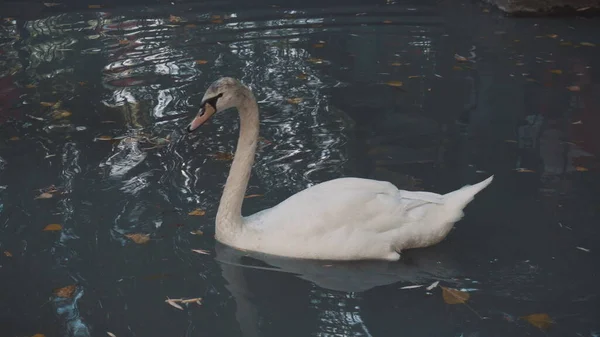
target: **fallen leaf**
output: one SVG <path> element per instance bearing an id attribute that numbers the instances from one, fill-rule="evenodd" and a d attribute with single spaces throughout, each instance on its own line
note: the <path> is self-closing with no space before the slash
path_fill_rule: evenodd
<path id="1" fill-rule="evenodd" d="M 412 75 L 407 77 L 410 79 L 419 78 L 423 77 L 420 75 Z"/>
<path id="2" fill-rule="evenodd" d="M 260 197 L 264 195 L 261 194 L 250 194 L 252 195 L 248 195 L 244 197 L 245 199 L 250 198 Z"/>
<path id="3" fill-rule="evenodd" d="M 168 300 L 165 300 L 165 302 L 174 307 L 180 310 L 184 310 L 181 306 L 176 303 L 175 300 L 170 299 L 166 299 Z"/>
<path id="4" fill-rule="evenodd" d="M 548 34 L 547 37 L 555 39 L 559 36 L 556 34 Z"/>
<path id="5" fill-rule="evenodd" d="M 402 63 L 398 62 L 394 62 L 390 64 L 393 66 L 402 66 Z"/>
<path id="6" fill-rule="evenodd" d="M 202 235 L 204 234 L 203 231 L 199 230 L 194 230 L 196 231 L 191 231 L 190 234 L 195 235 Z"/>
<path id="7" fill-rule="evenodd" d="M 40 102 L 40 105 L 47 107 L 50 107 L 55 105 L 57 103 L 49 102 Z"/>
<path id="8" fill-rule="evenodd" d="M 53 194 L 45 192 L 43 193 L 42 193 L 35 198 L 36 199 L 48 199 L 53 197 Z"/>
<path id="9" fill-rule="evenodd" d="M 518 171 L 516 172 L 523 173 L 533 173 L 536 171 L 524 168 L 518 168 L 514 170 Z"/>
<path id="10" fill-rule="evenodd" d="M 581 42 L 580 45 L 585 46 L 591 47 L 595 47 L 596 45 L 594 43 L 586 42 Z"/>
<path id="11" fill-rule="evenodd" d="M 223 23 L 223 20 L 221 19 L 214 19 L 209 22 L 216 24 L 219 24 Z"/>
<path id="12" fill-rule="evenodd" d="M 405 290 L 410 289 L 414 289 L 423 287 L 423 285 L 412 285 L 410 286 L 406 286 L 399 288 Z"/>
<path id="13" fill-rule="evenodd" d="M 307 75 L 303 73 L 300 74 L 296 76 L 298 79 L 304 80 L 307 79 Z"/>
<path id="14" fill-rule="evenodd" d="M 80 81 L 77 83 L 81 86 L 83 86 L 87 84 L 87 82 L 85 81 Z"/>
<path id="15" fill-rule="evenodd" d="M 102 135 L 104 136 L 100 136 L 95 139 L 97 140 L 108 141 L 114 139 L 110 136 L 108 136 Z"/>
<path id="16" fill-rule="evenodd" d="M 34 84 L 27 84 L 25 87 L 29 89 L 35 88 L 38 86 Z"/>
<path id="17" fill-rule="evenodd" d="M 116 335 L 111 332 L 108 332 L 107 330 L 107 335 L 109 335 L 111 337 L 116 337 Z"/>
<path id="18" fill-rule="evenodd" d="M 490 11 L 490 10 L 486 8 L 481 11 L 484 13 L 489 13 Z"/>
<path id="19" fill-rule="evenodd" d="M 205 64 L 209 63 L 207 62 L 209 61 L 205 60 L 200 59 L 202 60 L 196 60 L 195 63 L 200 65 Z"/>
<path id="20" fill-rule="evenodd" d="M 458 54 L 455 54 L 454 56 L 455 60 L 456 60 L 460 62 L 467 62 L 468 60 L 467 58 Z"/>
<path id="21" fill-rule="evenodd" d="M 169 16 L 169 21 L 172 23 L 179 23 L 183 21 L 181 17 L 176 16 L 172 15 Z"/>
<path id="22" fill-rule="evenodd" d="M 144 244 L 150 241 L 150 238 L 148 234 L 135 233 L 133 234 L 127 234 L 124 236 L 130 239 L 134 242 L 138 244 Z"/>
<path id="23" fill-rule="evenodd" d="M 9 140 L 11 141 L 15 141 L 20 140 L 20 138 L 16 136 L 12 136 L 14 137 L 10 137 Z"/>
<path id="24" fill-rule="evenodd" d="M 572 44 L 572 42 L 566 41 L 562 41 L 564 42 L 560 42 L 559 45 L 562 46 L 571 46 Z"/>
<path id="25" fill-rule="evenodd" d="M 441 287 L 442 289 L 442 293 L 444 301 L 448 304 L 464 304 L 468 300 L 470 296 L 469 293 L 460 291 L 460 290 L 445 287 Z"/>
<path id="26" fill-rule="evenodd" d="M 188 24 L 183 27 L 188 28 L 193 28 L 197 26 L 194 24 Z"/>
<path id="27" fill-rule="evenodd" d="M 120 40 L 118 41 L 119 45 L 125 45 L 129 44 L 129 40 L 125 40 L 127 39 L 123 40 Z"/>
<path id="28" fill-rule="evenodd" d="M 12 253 L 8 251 L 5 251 L 3 252 L 6 257 L 13 257 L 13 254 Z"/>
<path id="29" fill-rule="evenodd" d="M 201 298 L 191 298 L 189 299 L 185 299 L 181 300 L 181 303 L 186 304 L 194 302 L 198 303 L 203 299 Z"/>
<path id="30" fill-rule="evenodd" d="M 100 5 L 88 5 L 88 8 L 93 9 L 99 9 L 103 7 Z"/>
<path id="31" fill-rule="evenodd" d="M 569 86 L 566 88 L 570 91 L 575 92 L 579 92 L 581 90 L 579 86 L 575 85 L 571 86 Z"/>
<path id="32" fill-rule="evenodd" d="M 438 286 L 439 282 L 440 281 L 436 281 L 434 282 L 425 289 L 429 291 L 431 290 Z"/>
<path id="33" fill-rule="evenodd" d="M 210 155 L 213 157 L 217 160 L 222 161 L 229 161 L 233 159 L 234 157 L 235 156 L 231 153 L 217 152 L 217 153 Z"/>
<path id="34" fill-rule="evenodd" d="M 559 75 L 562 74 L 562 70 L 558 69 L 553 69 L 549 71 L 551 72 L 551 73 Z"/>
<path id="35" fill-rule="evenodd" d="M 291 104 L 298 104 L 302 102 L 303 100 L 302 98 L 294 97 L 296 98 L 291 98 L 287 99 L 287 102 Z"/>
<path id="36" fill-rule="evenodd" d="M 592 7 L 581 7 L 583 8 L 578 8 L 577 11 L 585 11 L 591 8 Z"/>
<path id="37" fill-rule="evenodd" d="M 62 225 L 58 224 L 50 224 L 46 226 L 45 226 L 43 230 L 44 231 L 60 231 L 62 229 Z"/>
<path id="38" fill-rule="evenodd" d="M 584 167 L 580 166 L 577 166 L 576 169 L 576 171 L 580 172 L 584 172 L 588 171 L 588 169 Z"/>
<path id="39" fill-rule="evenodd" d="M 206 212 L 206 211 L 203 210 L 199 208 L 196 209 L 188 213 L 188 215 L 193 216 L 204 216 Z"/>
<path id="40" fill-rule="evenodd" d="M 390 20 L 384 20 L 383 23 L 385 24 L 389 24 L 393 22 Z"/>
<path id="41" fill-rule="evenodd" d="M 206 255 L 210 255 L 210 252 L 205 250 L 199 249 L 192 249 L 192 251 L 200 254 Z"/>
<path id="42" fill-rule="evenodd" d="M 323 63 L 323 60 L 319 58 L 308 58 L 307 61 L 315 64 L 319 64 Z"/>
<path id="43" fill-rule="evenodd" d="M 537 314 L 532 314 L 527 316 L 519 317 L 522 319 L 528 322 L 534 326 L 542 330 L 545 330 L 549 328 L 554 322 L 547 313 L 539 313 Z"/>
<path id="44" fill-rule="evenodd" d="M 66 110 L 58 110 L 53 113 L 53 118 L 55 119 L 59 119 L 66 118 L 72 115 L 72 113 Z"/>
<path id="45" fill-rule="evenodd" d="M 403 86 L 403 82 L 399 81 L 389 81 L 385 83 L 386 85 L 394 87 L 399 87 Z"/>
<path id="46" fill-rule="evenodd" d="M 318 44 L 314 44 L 313 47 L 316 48 L 322 48 L 324 47 L 324 43 L 316 43 Z"/>
<path id="47" fill-rule="evenodd" d="M 58 288 L 54 290 L 54 294 L 59 297 L 66 298 L 72 298 L 74 293 L 76 289 L 76 285 L 71 285 L 60 288 Z"/>
<path id="48" fill-rule="evenodd" d="M 576 249 L 586 252 L 589 252 L 587 253 L 591 252 L 591 250 L 583 247 L 577 246 Z"/>

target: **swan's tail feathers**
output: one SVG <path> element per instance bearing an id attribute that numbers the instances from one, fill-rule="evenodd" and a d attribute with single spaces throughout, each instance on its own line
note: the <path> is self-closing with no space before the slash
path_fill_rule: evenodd
<path id="1" fill-rule="evenodd" d="M 466 185 L 459 189 L 452 192 L 448 193 L 443 196 L 444 201 L 444 205 L 447 210 L 453 210 L 457 211 L 456 217 L 457 217 L 456 221 L 461 218 L 463 214 L 462 210 L 474 199 L 475 195 L 487 187 L 492 181 L 494 176 L 493 175 L 488 178 L 476 184 L 472 185 Z"/>

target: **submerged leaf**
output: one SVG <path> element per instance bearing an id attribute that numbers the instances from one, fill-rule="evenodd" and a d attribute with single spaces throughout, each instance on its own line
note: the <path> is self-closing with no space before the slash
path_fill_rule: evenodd
<path id="1" fill-rule="evenodd" d="M 44 227 L 43 231 L 60 231 L 62 229 L 62 225 L 58 224 L 50 224 Z"/>
<path id="2" fill-rule="evenodd" d="M 188 215 L 193 216 L 204 216 L 206 213 L 206 211 L 199 208 L 196 209 L 188 213 Z"/>
<path id="3" fill-rule="evenodd" d="M 14 136 L 8 139 L 11 141 L 21 140 L 20 139 L 20 138 L 16 136 Z"/>
<path id="4" fill-rule="evenodd" d="M 287 99 L 287 102 L 291 104 L 298 104 L 302 102 L 303 100 L 302 98 L 296 97 L 295 98 L 291 98 Z"/>
<path id="5" fill-rule="evenodd" d="M 302 73 L 296 76 L 299 79 L 303 80 L 307 79 L 307 75 L 304 73 Z"/>
<path id="6" fill-rule="evenodd" d="M 59 119 L 66 118 L 72 115 L 73 114 L 69 111 L 65 110 L 58 110 L 53 113 L 53 118 L 55 119 Z"/>
<path id="7" fill-rule="evenodd" d="M 464 304 L 468 300 L 470 296 L 469 293 L 461 291 L 457 289 L 449 288 L 445 287 L 441 287 L 442 289 L 442 293 L 444 301 L 448 304 Z"/>
<path id="8" fill-rule="evenodd" d="M 8 251 L 5 251 L 3 252 L 6 257 L 13 257 L 13 254 L 12 253 Z"/>
<path id="9" fill-rule="evenodd" d="M 54 294 L 59 297 L 66 298 L 72 298 L 74 293 L 76 289 L 76 285 L 71 285 L 60 288 L 58 288 L 54 290 Z"/>
<path id="10" fill-rule="evenodd" d="M 184 20 L 180 17 L 172 15 L 169 16 L 169 21 L 172 23 L 179 23 L 183 21 Z"/>
<path id="11" fill-rule="evenodd" d="M 394 87 L 399 87 L 403 86 L 403 82 L 399 81 L 389 81 L 385 83 L 386 85 Z"/>
<path id="12" fill-rule="evenodd" d="M 130 239 L 134 242 L 138 244 L 144 244 L 148 242 L 149 242 L 150 238 L 148 234 L 135 233 L 133 234 L 127 234 L 124 236 Z"/>
<path id="13" fill-rule="evenodd" d="M 562 74 L 562 70 L 558 69 L 553 69 L 549 71 L 551 72 L 551 73 L 559 75 Z"/>
<path id="14" fill-rule="evenodd" d="M 522 319 L 528 322 L 534 326 L 542 330 L 544 330 L 548 329 L 551 325 L 555 323 L 550 317 L 548 314 L 544 313 L 539 313 L 537 314 L 532 314 L 527 316 L 519 317 Z"/>
<path id="15" fill-rule="evenodd" d="M 209 63 L 208 62 L 207 60 L 199 59 L 201 60 L 196 60 L 195 63 L 200 65 L 205 64 Z"/>
<path id="16" fill-rule="evenodd" d="M 313 47 L 316 48 L 322 48 L 324 47 L 324 43 L 316 43 L 318 44 L 314 44 Z"/>
<path id="17" fill-rule="evenodd" d="M 585 167 L 579 166 L 577 166 L 576 169 L 576 171 L 580 172 L 584 172 L 589 171 L 589 169 Z"/>
<path id="18" fill-rule="evenodd" d="M 575 92 L 579 92 L 581 90 L 579 86 L 575 85 L 571 86 L 569 86 L 566 88 L 570 91 Z"/>

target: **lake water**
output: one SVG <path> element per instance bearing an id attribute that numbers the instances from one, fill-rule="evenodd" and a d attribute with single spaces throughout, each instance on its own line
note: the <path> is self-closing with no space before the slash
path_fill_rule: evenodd
<path id="1" fill-rule="evenodd" d="M 423 1 L 313 1 L 289 3 L 241 2 L 190 3 L 68 10 L 50 7 L 22 18 L 2 18 L 0 42 L 0 335 L 5 336 L 143 336 L 466 336 L 597 336 L 600 332 L 600 246 L 600 161 L 600 20 L 591 18 L 509 18 L 479 2 Z M 238 128 L 236 113 L 222 113 L 193 135 L 184 132 L 209 84 L 221 76 L 235 76 L 253 89 L 261 110 L 261 142 L 244 206 L 244 215 L 270 207 L 308 186 L 345 175 L 392 181 L 399 188 L 444 193 L 495 174 L 495 181 L 465 209 L 465 215 L 445 241 L 433 247 L 405 252 L 400 262 L 334 263 L 255 257 L 217 244 L 213 236 L 216 210 L 236 144 Z M 471 295 L 465 304 L 445 304 L 440 286 L 461 290 Z M 182 304 L 182 311 L 164 300 L 202 298 L 201 303 Z M 148 242 L 136 244 L 131 233 Z"/>

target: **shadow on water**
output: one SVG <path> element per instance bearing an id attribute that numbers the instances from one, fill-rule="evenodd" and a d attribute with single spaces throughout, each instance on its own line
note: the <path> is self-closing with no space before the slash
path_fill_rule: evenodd
<path id="1" fill-rule="evenodd" d="M 598 239 L 600 127 L 598 93 L 600 89 L 598 20 L 585 18 L 539 19 L 509 19 L 480 3 L 361 1 L 340 4 L 290 3 L 286 5 L 218 3 L 62 11 L 57 7 L 15 18 L 1 17 L 0 48 L 0 324 L 2 336 L 93 336 L 111 332 L 118 336 L 398 336 L 511 336 L 515 335 L 598 336 Z M 220 76 L 235 76 L 255 90 L 261 111 L 261 140 L 244 207 L 244 215 L 269 207 L 303 188 L 343 175 L 388 180 L 403 189 L 445 192 L 495 174 L 494 183 L 474 201 L 447 240 L 434 247 L 406 252 L 399 263 L 338 263 L 291 260 L 239 252 L 214 243 L 214 217 L 239 129 L 235 113 L 222 114 L 195 135 L 183 132 L 208 84 Z M 438 280 L 440 285 L 470 292 L 469 306 L 444 304 L 440 288 L 425 289 Z M 547 312 L 554 322 L 545 333 L 518 317 Z M 203 297 L 202 306 L 191 303 L 179 310 L 167 304 L 164 299 Z M 66 297 L 57 296 L 54 289 L 76 285 Z M 60 224 L 60 231 L 43 231 L 48 224 Z M 136 234 L 147 243 L 135 244 L 131 235 Z M 188 215 L 197 208 L 207 212 L 202 216 Z M 196 254 L 191 249 L 206 249 L 210 255 Z"/>

